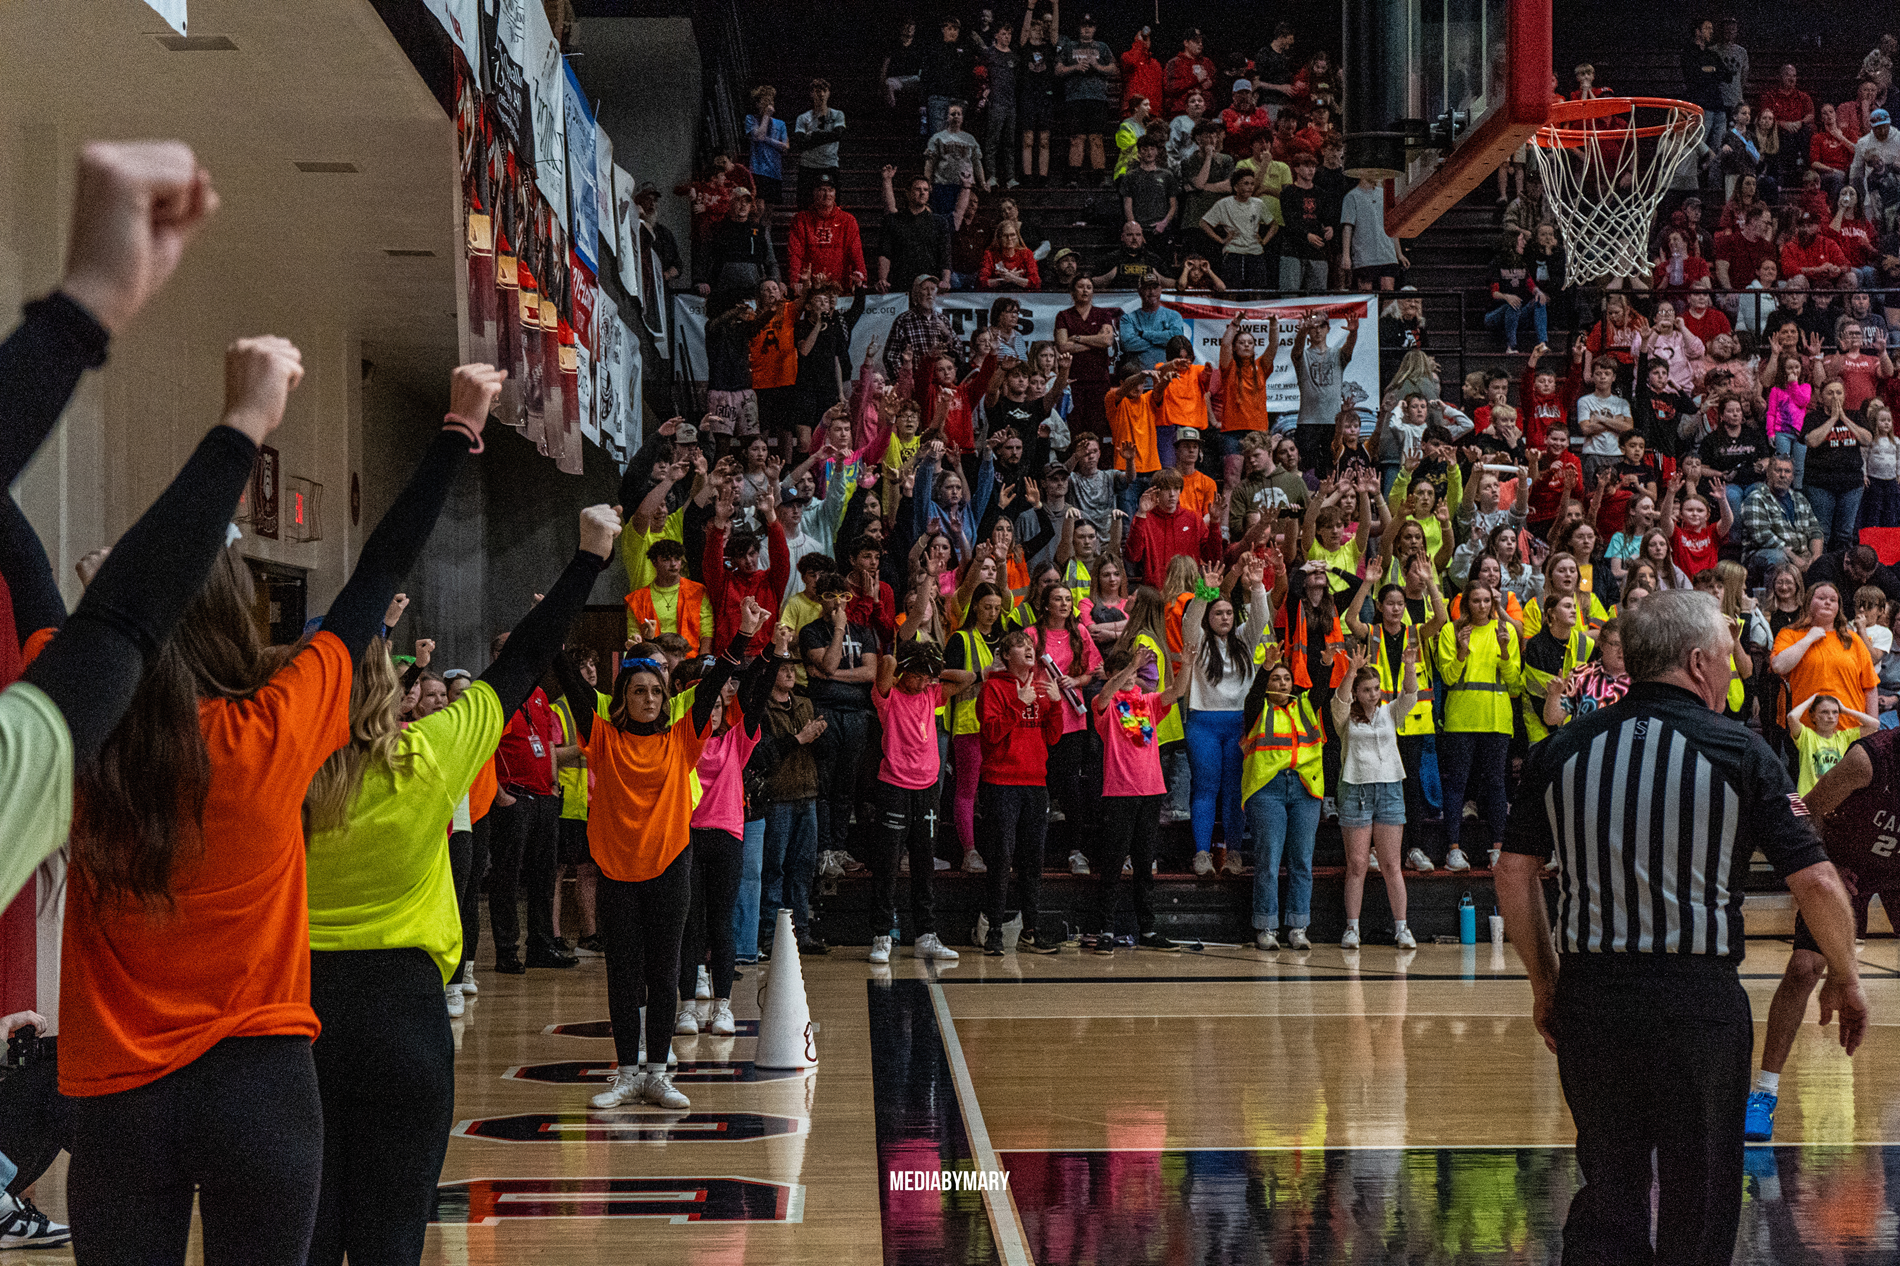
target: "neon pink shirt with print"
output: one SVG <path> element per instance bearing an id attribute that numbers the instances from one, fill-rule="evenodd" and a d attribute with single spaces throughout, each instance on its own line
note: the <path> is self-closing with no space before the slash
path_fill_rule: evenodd
<path id="1" fill-rule="evenodd" d="M 905 790 L 924 789 L 936 783 L 941 770 L 937 733 L 937 710 L 944 702 L 942 685 L 933 684 L 914 695 L 894 687 L 888 694 L 873 689 L 872 698 L 882 726 L 882 756 L 877 777 L 882 781 Z"/>
<path id="2" fill-rule="evenodd" d="M 1127 690 L 1119 694 L 1095 715 L 1095 725 L 1103 743 L 1103 796 L 1124 797 L 1163 795 L 1166 790 L 1161 769 L 1158 738 L 1153 732 L 1158 727 L 1163 710 L 1159 704 L 1160 694 Z M 1132 734 L 1124 724 L 1119 708 L 1122 703 L 1128 704 L 1135 727 Z M 1142 738 L 1140 723 L 1144 718 L 1149 722 L 1151 736 L 1145 743 Z"/>
<path id="3" fill-rule="evenodd" d="M 723 734 L 706 742 L 695 768 L 702 785 L 702 796 L 690 819 L 691 828 L 723 831 L 737 837 L 743 837 L 745 825 L 745 804 L 743 788 L 743 770 L 759 740 L 762 730 L 749 735 L 744 720 L 737 719 Z M 731 714 L 738 717 L 736 707 Z"/>
<path id="4" fill-rule="evenodd" d="M 1084 631 L 1078 632 L 1084 654 L 1082 664 L 1072 667 L 1073 651 L 1068 633 L 1060 630 L 1054 632 L 1031 630 L 1032 639 L 1040 636 L 1044 643 L 1042 650 L 1064 676 L 1087 676 L 1102 666 L 1102 657 L 1092 638 Z M 1069 703 L 1065 696 L 1062 706 L 1064 735 L 1080 731 L 1087 726 L 1087 718 Z"/>

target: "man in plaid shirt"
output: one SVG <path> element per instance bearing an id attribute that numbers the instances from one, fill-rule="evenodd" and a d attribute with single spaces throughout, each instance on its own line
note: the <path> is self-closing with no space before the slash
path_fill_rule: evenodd
<path id="1" fill-rule="evenodd" d="M 1754 578 L 1783 562 L 1791 562 L 1804 571 L 1821 554 L 1824 545 L 1823 533 L 1807 498 L 1792 489 L 1793 465 L 1789 456 L 1777 456 L 1770 460 L 1765 481 L 1755 486 L 1744 499 L 1741 511 L 1745 562 Z"/>
<path id="2" fill-rule="evenodd" d="M 928 274 L 919 274 L 910 287 L 910 308 L 895 319 L 888 333 L 883 359 L 888 381 L 896 384 L 904 350 L 908 349 L 911 355 L 912 372 L 920 383 L 927 381 L 928 375 L 923 363 L 924 354 L 933 348 L 952 344 L 956 338 L 948 318 L 936 311 L 934 307 L 939 281 Z"/>

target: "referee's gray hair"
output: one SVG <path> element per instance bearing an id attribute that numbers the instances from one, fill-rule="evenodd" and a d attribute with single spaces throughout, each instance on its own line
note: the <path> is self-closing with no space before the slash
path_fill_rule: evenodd
<path id="1" fill-rule="evenodd" d="M 1726 651 L 1731 641 L 1728 621 L 1714 595 L 1688 590 L 1669 590 L 1651 594 L 1639 604 L 1620 615 L 1619 624 L 1626 670 L 1633 681 L 1655 680 L 1684 665 L 1691 650 Z"/>

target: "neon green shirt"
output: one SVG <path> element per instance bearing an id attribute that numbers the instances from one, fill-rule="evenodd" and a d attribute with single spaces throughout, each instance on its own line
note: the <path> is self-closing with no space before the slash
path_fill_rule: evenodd
<path id="1" fill-rule="evenodd" d="M 17 682 L 0 693 L 0 908 L 11 902 L 43 861 L 65 843 L 70 832 L 73 801 L 73 753 L 71 737 L 62 714 L 46 693 L 27 683 Z"/>

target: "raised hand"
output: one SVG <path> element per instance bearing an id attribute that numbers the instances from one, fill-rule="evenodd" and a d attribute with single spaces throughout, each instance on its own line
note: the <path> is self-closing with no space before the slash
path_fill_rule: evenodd
<path id="1" fill-rule="evenodd" d="M 83 586 L 89 586 L 111 551 L 111 546 L 101 546 L 90 551 L 79 559 L 75 565 L 75 571 Z"/>
<path id="2" fill-rule="evenodd" d="M 763 607 L 752 596 L 748 595 L 743 600 L 740 627 L 741 633 L 749 637 L 757 633 L 770 618 L 771 613 Z"/>
<path id="3" fill-rule="evenodd" d="M 385 627 L 392 628 L 398 623 L 409 602 L 406 593 L 397 593 L 392 598 L 386 610 L 383 622 Z"/>
<path id="4" fill-rule="evenodd" d="M 450 413 L 470 427 L 478 439 L 487 418 L 508 376 L 508 372 L 484 363 L 472 363 L 459 366 L 451 373 Z"/>
<path id="5" fill-rule="evenodd" d="M 74 208 L 63 289 L 109 332 L 119 331 L 166 281 L 176 267 L 187 244 L 217 210 L 219 200 L 208 175 L 187 144 L 172 142 L 92 142 L 79 151 Z"/>
<path id="6" fill-rule="evenodd" d="M 610 558 L 616 540 L 622 529 L 621 507 L 596 504 L 581 511 L 579 533 L 580 549 L 601 558 Z"/>
<path id="7" fill-rule="evenodd" d="M 640 623 L 642 638 L 646 640 L 651 640 L 657 636 L 657 619 L 643 619 Z M 627 650 L 631 651 L 633 643 L 629 642 Z"/>
<path id="8" fill-rule="evenodd" d="M 1224 578 L 1224 570 L 1220 563 L 1204 563 L 1202 570 L 1203 580 L 1208 587 L 1219 588 Z"/>
<path id="9" fill-rule="evenodd" d="M 685 421 L 683 417 L 675 416 L 662 423 L 659 428 L 660 435 L 670 438 L 676 434 L 678 429 Z"/>
<path id="10" fill-rule="evenodd" d="M 1137 517 L 1153 513 L 1158 505 L 1158 496 L 1154 488 L 1148 488 L 1142 492 L 1138 500 Z"/>
<path id="11" fill-rule="evenodd" d="M 434 639 L 417 639 L 415 646 L 415 663 L 418 668 L 426 668 L 431 662 L 436 645 Z"/>
<path id="12" fill-rule="evenodd" d="M 289 395 L 304 377 L 300 351 L 287 340 L 270 335 L 237 340 L 227 348 L 225 363 L 225 401 L 224 424 L 242 432 L 259 445 L 281 424 Z"/>

